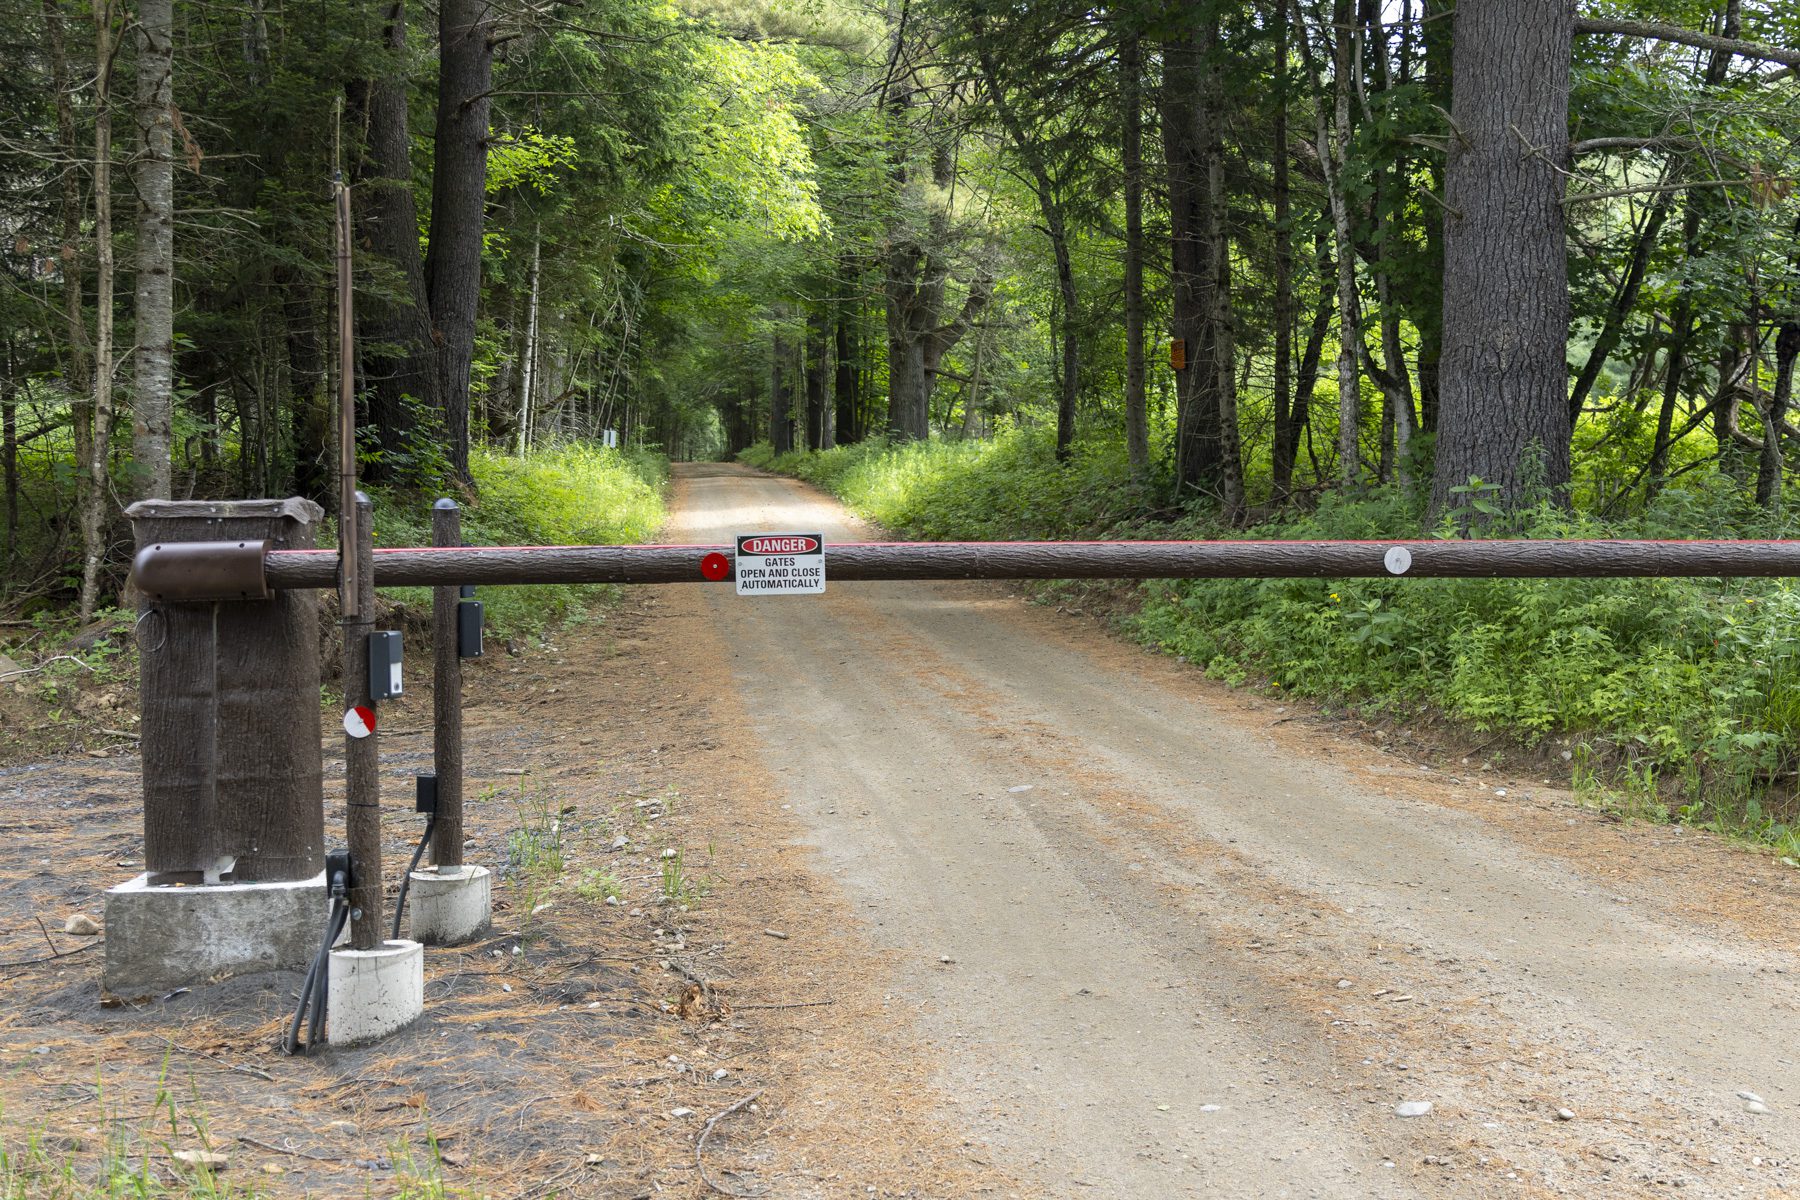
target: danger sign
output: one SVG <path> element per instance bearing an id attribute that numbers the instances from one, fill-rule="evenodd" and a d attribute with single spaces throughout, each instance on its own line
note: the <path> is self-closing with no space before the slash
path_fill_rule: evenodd
<path id="1" fill-rule="evenodd" d="M 736 590 L 739 595 L 816 594 L 825 592 L 825 558 L 822 534 L 764 534 L 738 536 L 737 541 L 736 570 Z"/>

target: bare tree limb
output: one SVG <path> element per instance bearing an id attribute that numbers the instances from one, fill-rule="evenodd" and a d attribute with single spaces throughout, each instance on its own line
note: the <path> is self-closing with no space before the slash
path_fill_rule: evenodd
<path id="1" fill-rule="evenodd" d="M 1676 43 L 1735 55 L 1740 57 L 1782 64 L 1800 70 L 1800 49 L 1787 49 L 1763 43 L 1702 33 L 1659 22 L 1589 17 L 1577 17 L 1574 22 L 1575 33 L 1621 35 Z"/>

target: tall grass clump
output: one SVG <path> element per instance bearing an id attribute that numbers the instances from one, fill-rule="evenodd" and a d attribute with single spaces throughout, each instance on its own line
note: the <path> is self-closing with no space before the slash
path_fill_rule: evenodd
<path id="1" fill-rule="evenodd" d="M 644 451 L 619 451 L 582 442 L 545 447 L 520 458 L 481 448 L 471 450 L 471 468 L 479 498 L 462 506 L 463 539 L 468 545 L 630 544 L 649 540 L 664 519 L 663 493 L 668 471 L 666 459 Z M 606 585 L 490 586 L 481 590 L 490 629 L 500 635 L 536 632 L 559 625 L 581 614 L 593 601 L 614 591 Z M 376 545 L 430 545 L 432 496 L 406 493 L 374 493 Z M 430 607 L 429 589 L 395 589 L 392 594 L 408 606 Z"/>
<path id="2" fill-rule="evenodd" d="M 1102 530 L 1132 514 L 1143 503 L 1141 493 L 1131 484 L 1123 443 L 1092 441 L 1077 443 L 1067 464 L 1056 463 L 1052 431 L 1016 428 L 991 440 L 892 443 L 878 439 L 821 452 L 773 456 L 763 443 L 739 455 L 749 465 L 796 475 L 835 493 L 860 515 L 906 537 L 928 540 L 988 540 L 1073 537 Z"/>

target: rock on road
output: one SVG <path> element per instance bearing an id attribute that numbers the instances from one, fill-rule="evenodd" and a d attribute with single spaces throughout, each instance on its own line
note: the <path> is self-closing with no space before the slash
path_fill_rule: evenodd
<path id="1" fill-rule="evenodd" d="M 726 586 L 664 588 L 716 633 L 706 648 L 756 724 L 755 753 L 896 969 L 896 999 L 911 1002 L 922 1051 L 938 1056 L 945 1119 L 1049 1196 L 1365 1197 L 1525 1195 L 1785 1195 L 1800 1183 L 1800 961 L 1782 937 L 1800 915 L 1793 887 L 1755 894 L 1786 867 L 1662 829 L 1609 826 L 1543 786 L 1427 769 L 1277 716 L 1273 703 L 1230 693 L 1184 668 L 983 584 L 833 583 L 824 597 L 739 598 Z M 812 488 L 731 465 L 683 465 L 666 541 L 716 544 L 744 532 L 823 532 L 828 543 L 867 539 L 870 531 Z"/>

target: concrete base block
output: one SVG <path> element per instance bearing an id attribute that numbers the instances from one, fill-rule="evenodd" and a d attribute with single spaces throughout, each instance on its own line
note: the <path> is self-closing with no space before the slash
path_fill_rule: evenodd
<path id="1" fill-rule="evenodd" d="M 150 885 L 145 874 L 107 891 L 104 908 L 106 943 L 102 987 L 112 995 L 130 998 L 202 984 L 219 977 L 272 969 L 303 969 L 316 952 L 329 905 L 323 872 L 313 878 L 299 881 L 182 886 Z"/>
<path id="2" fill-rule="evenodd" d="M 409 877 L 410 933 L 414 939 L 426 945 L 445 946 L 464 943 L 484 933 L 489 927 L 491 912 L 491 873 L 486 867 L 465 865 L 451 868 L 436 868 L 415 872 Z"/>
<path id="3" fill-rule="evenodd" d="M 415 1021 L 423 1012 L 423 948 L 417 941 L 391 940 L 372 950 L 335 949 L 330 953 L 327 993 L 327 1039 L 331 1045 L 343 1048 L 377 1041 Z"/>

